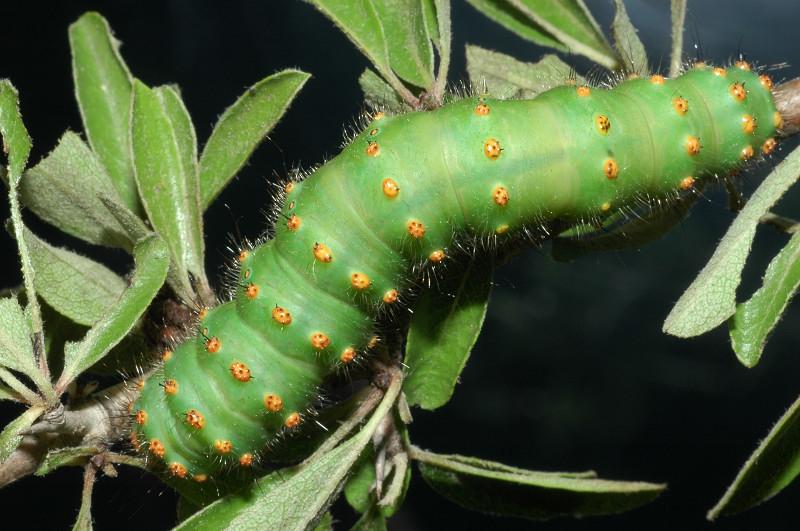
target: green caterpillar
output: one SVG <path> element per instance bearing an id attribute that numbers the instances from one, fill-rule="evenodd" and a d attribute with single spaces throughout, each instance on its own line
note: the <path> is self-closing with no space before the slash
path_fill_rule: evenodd
<path id="1" fill-rule="evenodd" d="M 568 83 L 530 100 L 500 101 L 481 96 L 469 97 L 434 110 L 391 117 L 380 114 L 342 152 L 303 181 L 288 183 L 274 238 L 240 254 L 239 283 L 232 301 L 200 313 L 200 333 L 164 356 L 164 364 L 141 385 L 141 398 L 131 407 L 135 417 L 132 439 L 137 449 L 164 462 L 173 475 L 203 481 L 230 465 L 251 466 L 279 433 L 299 427 L 326 376 L 364 354 L 375 339 L 374 317 L 400 301 L 420 268 L 442 265 L 465 238 L 500 243 L 556 221 L 568 225 L 598 223 L 608 216 L 690 190 L 698 178 L 728 174 L 759 153 L 772 153 L 781 120 L 771 96 L 772 82 L 742 62 L 725 69 L 698 64 L 673 81 L 657 76 L 626 81 L 609 90 Z"/>

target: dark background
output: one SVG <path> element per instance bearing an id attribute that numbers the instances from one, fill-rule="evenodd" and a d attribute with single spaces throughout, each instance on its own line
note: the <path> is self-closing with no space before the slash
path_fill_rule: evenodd
<path id="1" fill-rule="evenodd" d="M 596 470 L 602 478 L 669 482 L 669 489 L 654 503 L 621 516 L 555 520 L 544 523 L 487 517 L 466 511 L 437 496 L 416 474 L 405 505 L 390 522 L 390 529 L 488 528 L 601 529 L 738 529 L 791 527 L 800 486 L 792 485 L 772 501 L 741 516 L 709 524 L 703 519 L 747 457 L 800 391 L 798 307 L 789 311 L 768 345 L 764 360 L 754 369 L 744 369 L 733 356 L 724 327 L 694 340 L 679 340 L 659 332 L 665 315 L 711 254 L 732 219 L 724 193 L 717 187 L 670 236 L 634 251 L 590 255 L 570 264 L 555 264 L 542 253 L 532 252 L 496 273 L 493 297 L 485 328 L 450 404 L 433 413 L 415 410 L 411 441 L 433 451 L 473 455 L 535 470 Z M 34 142 L 33 165 L 49 152 L 65 129 L 83 130 L 72 94 L 67 28 L 84 10 L 97 9 L 109 19 L 131 71 L 149 85 L 178 83 L 202 144 L 222 111 L 251 84 L 283 68 L 296 67 L 315 75 L 248 166 L 205 216 L 209 272 L 215 278 L 228 258 L 228 235 L 237 229 L 252 239 L 263 230 L 269 192 L 266 182 L 297 164 L 312 165 L 338 153 L 343 127 L 362 111 L 357 78 L 367 64 L 346 38 L 309 5 L 293 1 L 269 2 L 75 2 L 53 7 L 42 1 L 4 4 L 0 32 L 0 77 L 7 77 L 19 88 L 23 117 Z M 693 44 L 701 46 L 700 57 L 726 63 L 740 52 L 760 64 L 800 63 L 795 28 L 800 20 L 800 4 L 792 2 L 690 2 L 685 49 L 694 56 Z M 162 529 L 172 525 L 175 495 L 148 475 L 122 468 L 120 479 L 100 478 L 94 497 L 97 529 Z M 13 514 L 28 528 L 69 528 L 78 513 L 81 479 L 79 469 L 62 469 L 45 478 L 28 478 L 0 493 L 0 519 Z M 454 57 L 450 81 L 466 79 L 463 54 L 465 41 L 509 53 L 525 60 L 536 60 L 543 51 L 485 19 L 463 1 L 454 0 Z M 668 65 L 669 37 L 668 1 L 626 2 L 655 65 Z M 740 298 L 757 288 L 764 267 L 786 239 L 762 227 Z M 20 282 L 14 243 L 4 231 L 0 235 L 4 287 Z M 778 155 L 745 174 L 742 187 L 749 192 L 795 143 L 786 143 Z M 58 235 L 28 216 L 35 229 L 51 240 L 88 253 L 97 251 Z M 588 3 L 605 29 L 613 17 L 611 1 Z M 102 250 L 101 255 L 123 273 L 130 266 L 125 255 Z M 797 192 L 778 206 L 781 213 L 797 218 Z M 776 81 L 798 76 L 797 66 L 772 73 Z M 563 57 L 583 73 L 591 64 L 577 57 Z M 336 513 L 344 522 L 353 517 L 345 505 Z M 9 215 L 4 200 L 0 216 Z"/>

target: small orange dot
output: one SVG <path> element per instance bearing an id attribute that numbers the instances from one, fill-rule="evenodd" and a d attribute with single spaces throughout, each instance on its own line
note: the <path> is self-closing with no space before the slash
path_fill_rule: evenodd
<path id="1" fill-rule="evenodd" d="M 173 355 L 173 351 L 171 350 L 165 350 L 162 354 L 162 361 L 166 362 L 170 360 L 171 359 Z"/>
<path id="2" fill-rule="evenodd" d="M 258 285 L 251 283 L 250 283 L 246 286 L 245 291 L 246 297 L 251 300 L 258 296 L 259 290 L 259 289 Z"/>
<path id="3" fill-rule="evenodd" d="M 741 60 L 735 63 L 735 64 L 739 69 L 747 71 L 751 70 L 751 67 L 749 63 L 745 61 Z"/>
<path id="4" fill-rule="evenodd" d="M 202 308 L 198 313 L 198 319 L 203 319 L 207 316 L 208 312 L 208 308 Z"/>
<path id="5" fill-rule="evenodd" d="M 377 135 L 379 131 L 377 128 L 375 128 L 370 131 L 370 135 L 373 136 Z"/>
<path id="6" fill-rule="evenodd" d="M 377 142 L 370 141 L 366 150 L 366 154 L 371 157 L 378 157 L 380 154 L 380 147 Z"/>
<path id="7" fill-rule="evenodd" d="M 300 217 L 296 215 L 292 215 L 287 221 L 286 225 L 289 230 L 294 231 L 298 230 L 303 222 Z"/>
<path id="8" fill-rule="evenodd" d="M 781 129 L 784 125 L 784 121 L 782 117 L 779 112 L 775 112 L 773 117 L 773 121 L 774 125 L 777 129 Z"/>
<path id="9" fill-rule="evenodd" d="M 490 114 L 490 109 L 488 105 L 483 104 L 479 104 L 475 109 L 475 114 L 481 116 L 485 116 L 489 114 Z"/>
<path id="10" fill-rule="evenodd" d="M 704 62 L 700 61 L 696 62 L 695 62 L 693 66 L 696 68 L 700 68 L 705 67 L 708 65 Z"/>
<path id="11" fill-rule="evenodd" d="M 628 80 L 638 79 L 641 77 L 639 73 L 633 72 L 629 73 L 626 76 Z"/>
<path id="12" fill-rule="evenodd" d="M 500 206 L 506 206 L 510 200 L 509 192 L 505 187 L 501 186 L 496 186 L 493 191 L 493 199 L 496 204 Z"/>
<path id="13" fill-rule="evenodd" d="M 398 186 L 395 181 L 389 178 L 385 178 L 382 184 L 382 190 L 385 195 L 390 198 L 394 198 L 398 196 L 400 191 Z"/>
<path id="14" fill-rule="evenodd" d="M 774 85 L 774 84 L 770 76 L 769 76 L 765 74 L 759 77 L 759 80 L 762 86 L 771 91 L 773 89 Z"/>
<path id="15" fill-rule="evenodd" d="M 203 482 L 207 481 L 208 477 L 207 475 L 203 474 L 199 475 L 195 475 L 192 479 L 199 483 L 203 483 Z"/>
<path id="16" fill-rule="evenodd" d="M 368 276 L 362 273 L 356 272 L 351 275 L 351 285 L 358 290 L 362 290 L 367 288 L 372 284 Z"/>
<path id="17" fill-rule="evenodd" d="M 150 440 L 148 447 L 149 451 L 157 457 L 162 458 L 166 455 L 166 449 L 164 445 L 157 439 L 154 438 Z"/>
<path id="18" fill-rule="evenodd" d="M 325 334 L 321 333 L 314 333 L 311 337 L 311 343 L 313 347 L 319 350 L 322 350 L 330 346 L 330 340 Z"/>
<path id="19" fill-rule="evenodd" d="M 752 116 L 745 114 L 742 118 L 742 124 L 743 130 L 745 134 L 750 135 L 754 133 L 757 127 L 755 120 Z"/>
<path id="20" fill-rule="evenodd" d="M 604 202 L 600 207 L 603 212 L 604 212 L 608 211 L 611 207 L 611 206 L 610 202 Z"/>
<path id="21" fill-rule="evenodd" d="M 493 138 L 486 139 L 484 146 L 484 152 L 487 158 L 491 160 L 495 160 L 499 158 L 501 154 L 502 150 L 499 141 Z"/>
<path id="22" fill-rule="evenodd" d="M 272 412 L 277 412 L 283 409 L 283 404 L 282 400 L 278 395 L 269 393 L 264 396 L 264 402 L 266 409 Z"/>
<path id="23" fill-rule="evenodd" d="M 141 379 L 139 380 L 138 380 L 136 385 L 138 390 L 141 392 L 145 385 L 146 381 L 147 380 Z M 166 352 L 170 352 L 172 351 L 168 351 Z"/>
<path id="24" fill-rule="evenodd" d="M 163 383 L 164 390 L 166 394 L 173 395 L 177 393 L 179 387 L 177 381 L 173 379 L 168 379 Z"/>
<path id="25" fill-rule="evenodd" d="M 694 177 L 689 176 L 682 180 L 680 184 L 680 188 L 683 190 L 687 190 L 693 188 L 695 181 Z"/>
<path id="26" fill-rule="evenodd" d="M 245 261 L 247 258 L 249 253 L 248 250 L 241 250 L 238 256 L 238 260 L 241 262 Z"/>
<path id="27" fill-rule="evenodd" d="M 135 422 L 140 425 L 144 425 L 146 423 L 147 419 L 147 414 L 145 411 L 141 410 L 137 410 L 135 414 Z"/>
<path id="28" fill-rule="evenodd" d="M 187 474 L 187 470 L 185 466 L 176 462 L 174 462 L 169 465 L 169 470 L 173 476 L 181 478 L 185 478 Z"/>
<path id="29" fill-rule="evenodd" d="M 245 279 L 249 278 L 251 274 L 251 270 L 250 269 L 246 269 L 243 275 L 244 280 Z"/>
<path id="30" fill-rule="evenodd" d="M 370 340 L 368 344 L 367 348 L 371 348 L 370 349 L 375 347 L 379 341 L 379 340 L 377 336 L 373 336 Z"/>
<path id="31" fill-rule="evenodd" d="M 222 454 L 227 454 L 231 452 L 233 448 L 233 446 L 231 442 L 227 440 L 215 440 L 214 447 L 216 451 Z"/>
<path id="32" fill-rule="evenodd" d="M 680 97 L 676 97 L 673 101 L 673 106 L 678 113 L 682 115 L 688 111 L 688 101 Z"/>
<path id="33" fill-rule="evenodd" d="M 313 245 L 313 253 L 316 258 L 321 262 L 328 263 L 332 261 L 332 255 L 328 247 L 324 244 L 318 242 Z"/>
<path id="34" fill-rule="evenodd" d="M 186 422 L 194 428 L 199 430 L 205 428 L 205 420 L 202 414 L 196 410 L 190 409 L 186 414 Z"/>
<path id="35" fill-rule="evenodd" d="M 654 75 L 650 77 L 650 82 L 653 84 L 659 85 L 663 85 L 665 83 L 665 79 L 663 76 L 659 75 Z"/>
<path id="36" fill-rule="evenodd" d="M 429 260 L 433 262 L 439 262 L 443 260 L 446 256 L 443 250 L 437 250 L 432 252 L 429 256 Z"/>
<path id="37" fill-rule="evenodd" d="M 392 304 L 398 300 L 398 293 L 396 290 L 392 289 L 385 293 L 383 297 L 383 301 L 388 304 Z"/>
<path id="38" fill-rule="evenodd" d="M 617 164 L 613 159 L 609 158 L 604 163 L 604 173 L 607 179 L 616 179 L 619 174 L 619 168 Z"/>
<path id="39" fill-rule="evenodd" d="M 754 150 L 752 146 L 745 146 L 747 147 L 743 148 L 740 154 L 740 158 L 743 160 L 748 160 L 754 156 Z"/>
<path id="40" fill-rule="evenodd" d="M 564 80 L 564 84 L 567 85 L 575 85 L 577 84 L 577 80 L 574 78 L 565 78 Z"/>
<path id="41" fill-rule="evenodd" d="M 590 95 L 591 91 L 587 86 L 582 85 L 577 88 L 577 92 L 578 96 L 582 97 L 586 97 Z"/>
<path id="42" fill-rule="evenodd" d="M 725 77 L 727 76 L 727 72 L 726 70 L 722 68 L 717 67 L 712 70 L 712 74 L 719 77 Z"/>
<path id="43" fill-rule="evenodd" d="M 419 239 L 423 237 L 425 233 L 425 229 L 421 222 L 413 220 L 408 222 L 407 226 L 407 230 L 410 235 L 415 238 Z"/>
<path id="44" fill-rule="evenodd" d="M 285 185 L 285 192 L 288 194 L 292 192 L 294 190 L 295 186 L 295 182 L 290 182 Z"/>
<path id="45" fill-rule="evenodd" d="M 773 153 L 776 148 L 777 144 L 776 140 L 773 138 L 768 138 L 764 143 L 762 147 L 762 152 L 765 154 L 769 154 Z"/>
<path id="46" fill-rule="evenodd" d="M 289 325 L 292 321 L 292 317 L 290 312 L 282 307 L 276 306 L 272 311 L 272 318 L 278 323 L 282 325 Z"/>
<path id="47" fill-rule="evenodd" d="M 294 413 L 285 419 L 285 427 L 292 429 L 298 426 L 301 421 L 301 417 L 299 413 Z"/>
<path id="48" fill-rule="evenodd" d="M 691 136 L 687 138 L 686 145 L 686 150 L 689 155 L 692 156 L 699 154 L 702 147 L 699 138 Z"/>
<path id="49" fill-rule="evenodd" d="M 241 466 L 243 466 L 247 467 L 251 466 L 254 461 L 254 457 L 253 455 L 248 453 L 249 454 L 244 454 L 239 458 L 239 462 Z"/>
<path id="50" fill-rule="evenodd" d="M 595 124 L 597 128 L 601 133 L 605 135 L 609 132 L 611 127 L 611 123 L 608 117 L 602 114 L 598 114 L 595 118 Z"/>
<path id="51" fill-rule="evenodd" d="M 350 363 L 351 362 L 355 359 L 356 355 L 356 351 L 354 348 L 350 347 L 350 348 L 345 349 L 340 358 L 342 362 L 346 363 Z"/>
<path id="52" fill-rule="evenodd" d="M 740 101 L 744 101 L 746 97 L 747 92 L 743 86 L 739 83 L 735 83 L 730 86 L 729 90 L 731 94 L 736 100 Z"/>
<path id="53" fill-rule="evenodd" d="M 295 208 L 295 201 L 291 201 L 288 206 L 288 209 L 291 210 Z"/>
<path id="54" fill-rule="evenodd" d="M 506 232 L 508 229 L 509 228 L 508 225 L 502 225 L 496 229 L 496 233 L 498 234 L 502 234 Z"/>
<path id="55" fill-rule="evenodd" d="M 205 344 L 205 348 L 207 352 L 212 353 L 212 354 L 218 352 L 221 347 L 221 340 L 216 337 L 211 337 L 206 340 Z"/>
<path id="56" fill-rule="evenodd" d="M 373 115 L 373 119 L 376 120 L 380 120 L 384 118 L 386 116 L 384 112 L 378 112 L 374 114 Z"/>
<path id="57" fill-rule="evenodd" d="M 251 378 L 251 373 L 247 365 L 242 362 L 233 362 L 230 366 L 231 373 L 235 379 L 241 382 L 248 382 Z"/>

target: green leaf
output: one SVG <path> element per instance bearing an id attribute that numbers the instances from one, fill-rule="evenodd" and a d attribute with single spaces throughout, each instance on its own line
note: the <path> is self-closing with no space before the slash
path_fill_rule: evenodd
<path id="1" fill-rule="evenodd" d="M 753 367 L 758 363 L 769 335 L 777 324 L 800 285 L 800 233 L 795 233 L 788 243 L 770 263 L 765 274 L 762 287 L 746 302 L 738 305 L 736 312 L 729 321 L 730 335 L 733 348 L 741 363 L 748 367 Z"/>
<path id="2" fill-rule="evenodd" d="M 24 232 L 25 241 L 30 251 L 33 264 L 37 274 L 34 283 L 37 293 L 55 309 L 75 322 L 89 326 L 93 325 L 113 302 L 117 300 L 125 288 L 126 282 L 107 267 L 97 262 L 62 248 L 53 247 L 37 237 L 26 228 Z"/>
<path id="3" fill-rule="evenodd" d="M 132 251 L 134 242 L 116 220 L 106 209 L 97 195 L 104 194 L 119 202 L 123 201 L 103 166 L 95 154 L 75 133 L 67 132 L 62 137 L 57 147 L 41 162 L 24 173 L 20 183 L 20 195 L 23 203 L 41 218 L 71 235 L 95 244 L 121 248 Z"/>
<path id="4" fill-rule="evenodd" d="M 482 327 L 491 290 L 492 266 L 490 262 L 473 260 L 460 275 L 454 272 L 440 283 L 440 289 L 423 290 L 414 308 L 407 340 L 405 364 L 409 369 L 403 388 L 410 405 L 418 404 L 425 409 L 432 410 L 444 405 L 451 397 L 460 374 Z"/>
<path id="5" fill-rule="evenodd" d="M 153 227 L 166 242 L 171 255 L 170 282 L 179 294 L 191 299 L 195 289 L 189 281 L 189 273 L 197 279 L 201 289 L 206 287 L 203 259 L 204 248 L 201 212 L 196 165 L 188 152 L 193 139 L 188 137 L 185 112 L 182 105 L 175 102 L 177 95 L 170 89 L 152 90 L 136 79 L 132 104 L 131 139 L 135 176 L 143 204 Z"/>
<path id="6" fill-rule="evenodd" d="M 151 232 L 142 219 L 129 210 L 126 206 L 107 195 L 100 193 L 97 197 L 103 205 L 122 228 L 130 241 L 136 242 Z"/>
<path id="7" fill-rule="evenodd" d="M 86 462 L 87 457 L 100 454 L 103 450 L 100 446 L 70 446 L 49 451 L 45 457 L 41 462 L 35 474 L 37 476 L 43 476 L 63 466 L 79 466 Z"/>
<path id="8" fill-rule="evenodd" d="M 80 342 L 68 342 L 65 346 L 65 356 L 64 369 L 57 385 L 59 390 L 63 390 L 84 370 L 99 360 L 124 338 L 147 308 L 150 302 L 164 283 L 169 262 L 166 246 L 156 235 L 151 235 L 138 243 L 134 252 L 134 257 L 136 268 L 127 288 L 113 305 L 109 307 L 101 319 L 91 328 Z"/>
<path id="9" fill-rule="evenodd" d="M 706 515 L 710 521 L 720 516 L 736 514 L 769 499 L 791 483 L 800 472 L 800 398 L 798 398 L 778 421 L 767 436 L 749 458 L 738 474 L 734 481 L 720 500 Z"/>
<path id="10" fill-rule="evenodd" d="M 561 0 L 557 2 L 550 0 L 467 0 L 470 4 L 486 16 L 524 38 L 540 45 L 554 48 L 566 52 L 581 54 L 610 69 L 617 70 L 620 65 L 620 60 L 609 44 L 593 17 L 581 0 Z"/>
<path id="11" fill-rule="evenodd" d="M 380 74 L 405 101 L 414 103 L 418 99 L 403 84 L 392 69 L 390 53 L 387 47 L 386 37 L 383 24 L 371 0 L 305 0 L 315 6 L 341 29 L 347 36 L 372 63 Z M 393 50 L 392 53 L 403 54 L 401 50 Z M 420 19 L 415 23 L 424 24 L 424 20 Z"/>
<path id="12" fill-rule="evenodd" d="M 221 498 L 186 520 L 175 529 L 182 530 L 249 530 L 278 529 L 286 531 L 293 530 L 305 530 L 312 527 L 324 517 L 328 507 L 337 497 L 351 469 L 381 423 L 385 415 L 389 414 L 400 390 L 400 378 L 395 378 L 380 403 L 363 429 L 347 441 L 315 460 L 265 476 L 237 495 Z"/>
<path id="13" fill-rule="evenodd" d="M 426 21 L 425 7 L 420 0 L 397 0 L 390 2 L 382 1 L 372 2 L 382 24 L 391 67 L 401 78 L 415 86 L 424 88 L 427 92 L 432 92 L 434 81 L 434 57 L 431 39 Z"/>
<path id="14" fill-rule="evenodd" d="M 628 16 L 622 0 L 614 0 L 616 7 L 615 17 L 611 29 L 612 35 L 616 49 L 622 58 L 625 72 L 643 74 L 647 74 L 650 72 L 646 50 Z"/>
<path id="15" fill-rule="evenodd" d="M 44 406 L 32 406 L 16 419 L 8 424 L 0 435 L 0 463 L 7 458 L 15 451 L 22 441 L 23 437 L 19 433 L 29 428 L 46 409 Z"/>
<path id="16" fill-rule="evenodd" d="M 126 206 L 136 214 L 142 216 L 143 212 L 138 196 L 131 160 L 129 142 L 132 77 L 119 52 L 120 43 L 112 35 L 106 20 L 96 12 L 89 12 L 80 17 L 69 29 L 69 38 L 72 55 L 72 66 L 76 97 L 87 137 L 92 148 L 103 163 Z"/>
<path id="17" fill-rule="evenodd" d="M 2 134 L 3 150 L 8 156 L 8 179 L 10 185 L 16 186 L 23 171 L 31 148 L 31 140 L 20 117 L 18 93 L 11 83 L 3 79 L 0 83 L 0 134 Z"/>
<path id="18" fill-rule="evenodd" d="M 202 210 L 206 209 L 218 194 L 244 165 L 254 150 L 274 127 L 286 111 L 291 103 L 310 77 L 310 75 L 296 70 L 287 70 L 263 79 L 245 91 L 232 106 L 228 108 L 220 118 L 204 148 L 200 161 L 200 181 Z"/>
<path id="19" fill-rule="evenodd" d="M 359 85 L 364 94 L 364 102 L 371 108 L 380 110 L 391 115 L 397 115 L 406 113 L 411 111 L 412 109 L 403 99 L 399 97 L 392 87 L 389 85 L 370 69 L 366 69 L 359 78 Z"/>
<path id="20" fill-rule="evenodd" d="M 602 480 L 586 474 L 552 473 L 529 471 L 506 466 L 499 463 L 455 455 L 440 455 L 426 452 L 414 447 L 411 456 L 418 460 L 421 473 L 428 484 L 441 495 L 466 508 L 492 514 L 540 519 L 566 515 L 579 516 L 610 514 L 629 510 L 649 502 L 656 498 L 666 486 L 662 484 Z"/>
<path id="21" fill-rule="evenodd" d="M 797 179 L 800 174 L 800 149 L 794 149 L 762 183 L 734 221 L 708 263 L 672 309 L 663 326 L 663 332 L 681 337 L 690 337 L 702 334 L 714 328 L 734 314 L 736 310 L 735 294 L 741 279 L 741 272 L 753 241 L 758 222 Z"/>
<path id="22" fill-rule="evenodd" d="M 31 339 L 32 331 L 23 311 L 18 302 L 12 298 L 1 298 L 0 303 L 0 365 L 19 372 L 32 379 L 38 377 L 41 381 L 41 376 L 35 360 Z"/>
<path id="23" fill-rule="evenodd" d="M 563 84 L 565 79 L 571 76 L 575 77 L 571 67 L 554 55 L 546 55 L 536 63 L 522 62 L 510 56 L 471 45 L 467 45 L 466 51 L 467 69 L 472 86 L 481 91 L 485 90 L 497 98 L 506 99 L 530 99 L 549 89 Z M 582 77 L 576 77 L 577 81 L 581 83 L 585 81 Z"/>

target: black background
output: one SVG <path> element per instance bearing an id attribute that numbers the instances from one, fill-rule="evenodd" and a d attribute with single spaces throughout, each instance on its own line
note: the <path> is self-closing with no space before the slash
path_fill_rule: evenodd
<path id="1" fill-rule="evenodd" d="M 435 451 L 477 456 L 537 470 L 596 470 L 602 478 L 667 482 L 670 488 L 654 503 L 621 516 L 555 520 L 545 523 L 487 517 L 463 510 L 433 493 L 416 474 L 406 503 L 390 523 L 390 529 L 474 528 L 619 529 L 715 529 L 785 528 L 797 517 L 796 504 L 800 486 L 792 485 L 770 502 L 741 516 L 709 524 L 703 518 L 761 438 L 799 392 L 797 307 L 789 312 L 768 345 L 764 359 L 755 369 L 743 369 L 732 354 L 724 327 L 695 340 L 679 340 L 660 333 L 664 316 L 706 261 L 731 220 L 724 194 L 717 188 L 670 236 L 635 251 L 591 255 L 570 264 L 557 264 L 535 251 L 499 271 L 485 328 L 451 402 L 437 412 L 414 411 L 412 442 Z M 298 2 L 120 2 L 21 3 L 4 5 L 0 33 L 0 77 L 8 77 L 19 90 L 23 117 L 34 142 L 33 165 L 49 152 L 65 129 L 83 130 L 73 95 L 66 27 L 89 8 L 102 12 L 123 44 L 122 53 L 134 75 L 150 85 L 178 83 L 202 143 L 220 114 L 249 85 L 282 68 L 296 67 L 315 75 L 246 169 L 206 214 L 208 268 L 213 279 L 227 260 L 228 235 L 238 230 L 252 239 L 264 229 L 270 181 L 297 164 L 312 165 L 338 153 L 344 127 L 362 110 L 356 78 L 368 64 L 343 35 L 309 5 Z M 793 1 L 755 3 L 739 1 L 690 3 L 685 50 L 699 43 L 701 57 L 725 63 L 741 52 L 760 64 L 800 63 L 794 28 L 800 21 L 800 5 Z M 121 469 L 120 479 L 100 478 L 94 496 L 96 529 L 162 529 L 174 525 L 174 494 L 140 471 Z M 0 521 L 30 528 L 69 528 L 77 515 L 82 477 L 78 469 L 62 469 L 45 478 L 28 478 L 0 493 Z M 535 61 L 543 51 L 488 21 L 462 1 L 454 1 L 454 59 L 450 81 L 466 79 L 463 56 L 465 41 L 498 50 Z M 669 18 L 667 1 L 628 2 L 628 8 L 655 65 L 668 64 Z M 740 298 L 756 289 L 765 265 L 786 239 L 761 228 Z M 3 287 L 20 282 L 13 240 L 1 232 Z M 743 188 L 749 192 L 793 144 L 787 144 L 773 160 L 761 163 L 744 177 Z M 33 228 L 51 240 L 89 254 L 96 251 L 51 231 L 28 215 Z M 130 266 L 126 255 L 102 250 L 100 256 L 123 273 Z M 610 2 L 589 2 L 605 29 L 613 16 Z M 779 205 L 780 213 L 797 218 L 797 193 Z M 567 55 L 564 59 L 583 73 L 591 66 L 587 61 Z M 797 77 L 798 67 L 772 73 L 777 80 Z M 353 517 L 347 506 L 338 506 L 337 516 L 346 522 Z M 5 200 L 0 215 L 8 216 Z"/>

